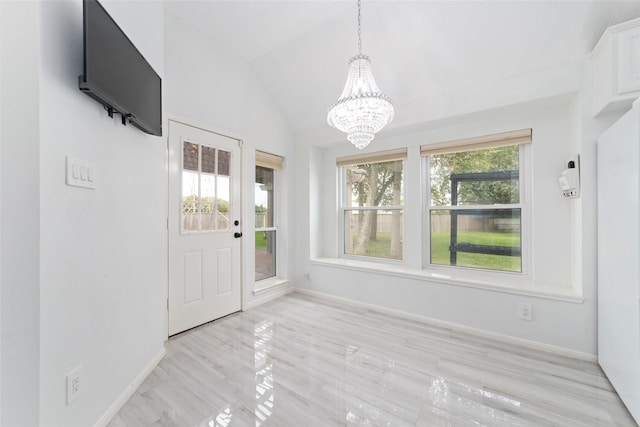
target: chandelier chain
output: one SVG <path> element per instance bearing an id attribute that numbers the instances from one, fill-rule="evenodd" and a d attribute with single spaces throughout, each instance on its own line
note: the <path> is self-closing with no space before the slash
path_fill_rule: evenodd
<path id="1" fill-rule="evenodd" d="M 358 0 L 358 48 L 359 54 L 362 54 L 362 50 L 361 33 L 361 0 Z"/>

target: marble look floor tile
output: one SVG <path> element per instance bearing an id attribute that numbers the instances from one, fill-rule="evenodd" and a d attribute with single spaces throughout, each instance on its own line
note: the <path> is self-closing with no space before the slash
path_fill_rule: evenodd
<path id="1" fill-rule="evenodd" d="M 498 426 L 637 426 L 597 365 L 521 346 L 512 345 L 413 320 L 294 293 L 241 313 L 234 314 L 173 337 L 166 344 L 167 353 L 164 358 L 110 423 L 109 427 L 138 426 L 224 427 L 235 426 L 423 426 L 435 427 Z"/>

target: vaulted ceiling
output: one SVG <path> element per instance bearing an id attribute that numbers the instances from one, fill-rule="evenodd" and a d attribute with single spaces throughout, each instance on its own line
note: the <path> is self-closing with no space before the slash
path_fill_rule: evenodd
<path id="1" fill-rule="evenodd" d="M 441 100 L 453 91 L 461 93 L 477 87 L 499 87 L 501 81 L 563 67 L 584 58 L 595 45 L 606 27 L 640 17 L 640 1 L 441 1 L 363 0 L 362 5 L 362 32 L 363 52 L 371 57 L 373 72 L 380 89 L 393 99 L 399 124 L 404 107 L 431 99 Z M 251 65 L 294 130 L 299 132 L 324 126 L 326 118 L 326 109 L 339 95 L 345 82 L 348 59 L 357 53 L 357 2 L 353 0 L 228 1 L 210 0 L 194 1 L 174 0 L 166 3 L 166 15 L 193 28 L 212 44 L 227 49 Z"/>

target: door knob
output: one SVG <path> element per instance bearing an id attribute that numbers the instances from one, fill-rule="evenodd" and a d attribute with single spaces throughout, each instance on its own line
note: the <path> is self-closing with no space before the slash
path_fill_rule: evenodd
<path id="1" fill-rule="evenodd" d="M 239 238 L 242 237 L 243 233 L 241 232 L 235 232 L 234 235 L 235 238 Z"/>

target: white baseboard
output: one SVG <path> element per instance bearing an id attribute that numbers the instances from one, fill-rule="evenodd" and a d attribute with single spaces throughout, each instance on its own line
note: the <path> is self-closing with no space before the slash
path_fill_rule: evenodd
<path id="1" fill-rule="evenodd" d="M 290 287 L 290 283 L 289 280 L 283 279 L 276 277 L 271 278 L 262 280 L 255 283 L 253 292 L 251 293 L 256 297 L 262 294 L 270 293 L 275 289 L 283 287 Z"/>
<path id="2" fill-rule="evenodd" d="M 261 292 L 259 297 L 246 302 L 243 306 L 243 311 L 247 310 L 283 296 L 290 293 L 294 291 L 295 289 L 289 281 L 287 283 L 272 289 L 263 293 Z"/>
<path id="3" fill-rule="evenodd" d="M 470 327 L 450 322 L 385 307 L 336 296 L 312 290 L 301 288 L 294 288 L 296 292 L 320 298 L 376 311 L 420 322 L 486 338 L 505 343 L 522 346 L 536 350 L 543 351 L 556 355 L 572 358 L 577 360 L 597 363 L 598 359 L 596 355 L 586 353 L 557 346 L 526 339 L 514 337 L 498 333 Z"/>
<path id="4" fill-rule="evenodd" d="M 127 402 L 142 383 L 149 375 L 162 359 L 165 355 L 166 351 L 164 346 L 149 362 L 138 374 L 122 393 L 118 397 L 109 408 L 97 422 L 94 427 L 106 427 L 109 423 Z"/>

